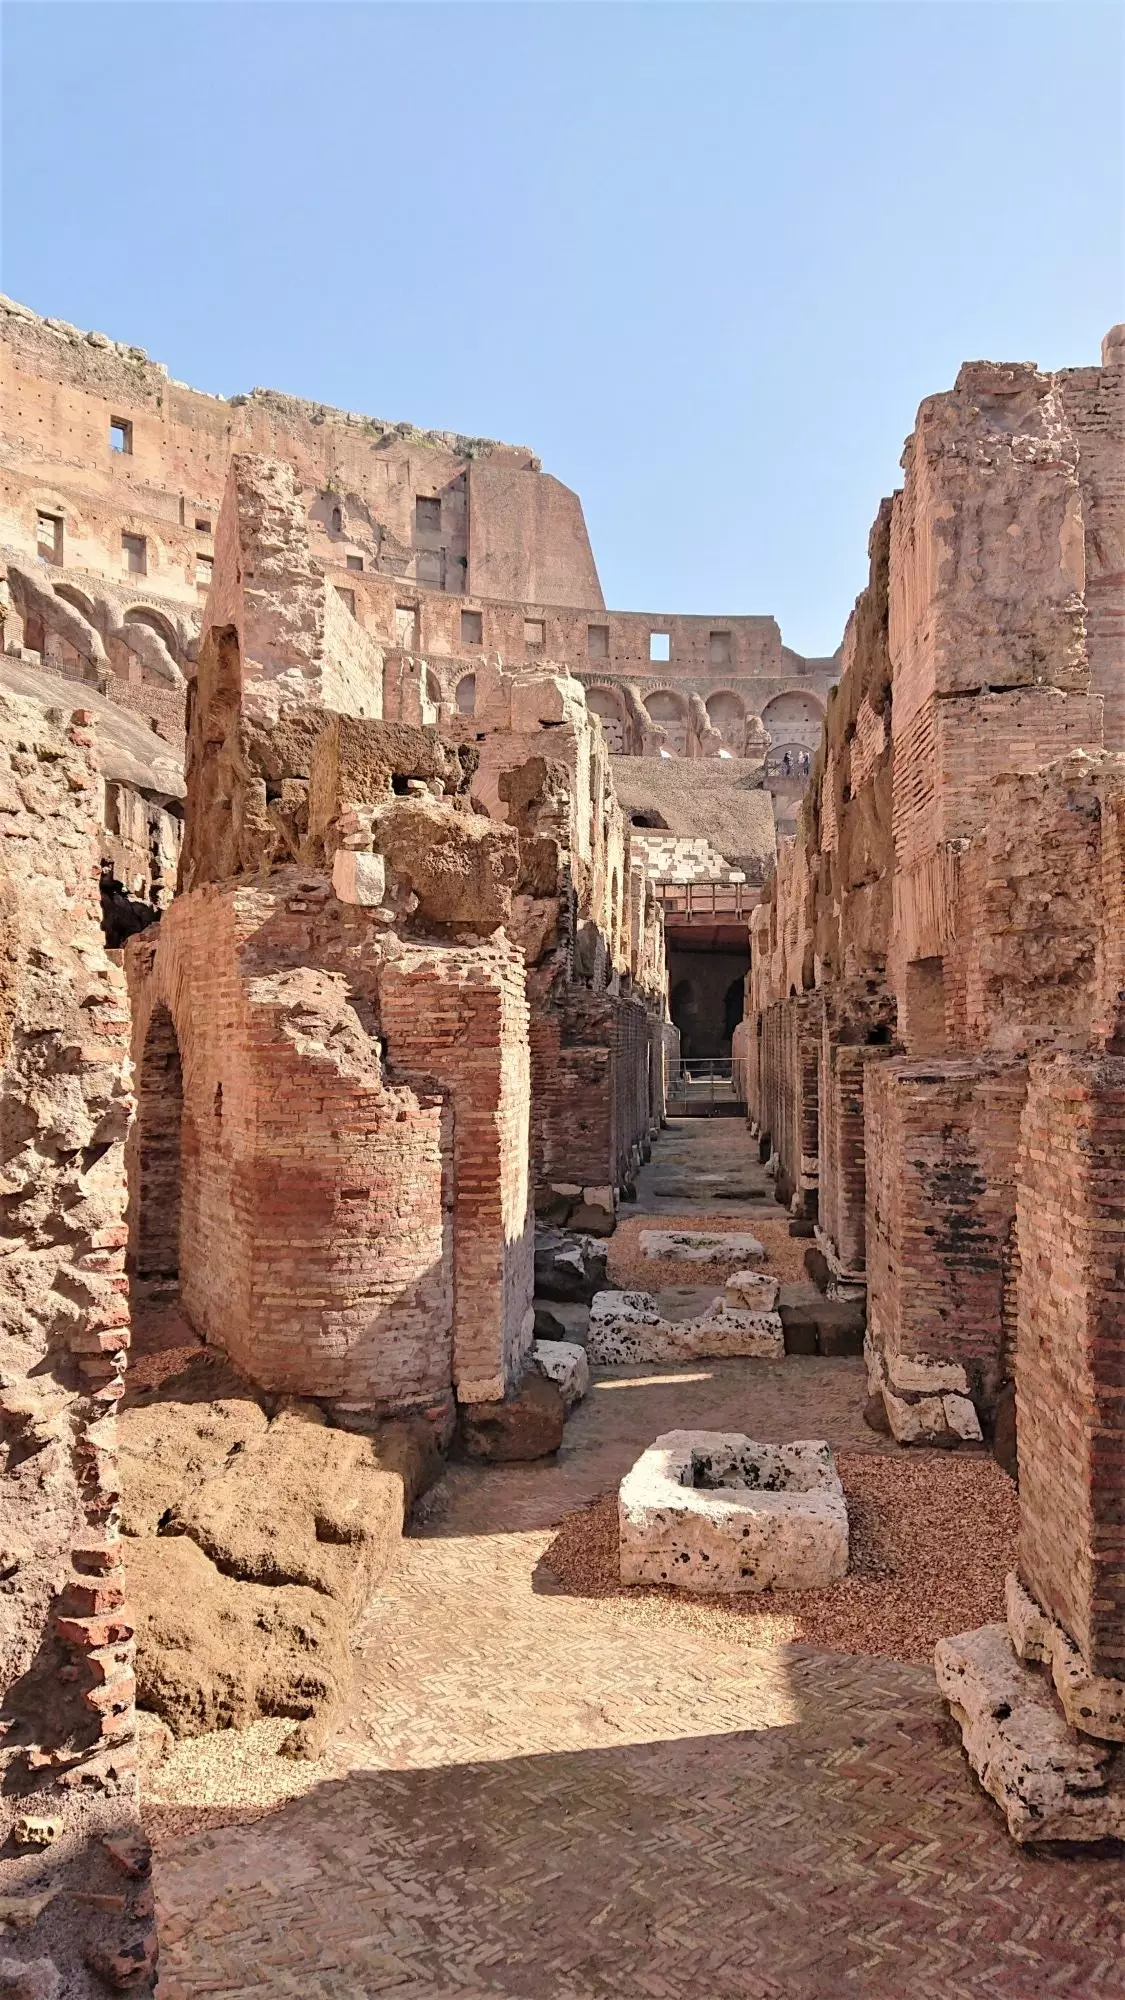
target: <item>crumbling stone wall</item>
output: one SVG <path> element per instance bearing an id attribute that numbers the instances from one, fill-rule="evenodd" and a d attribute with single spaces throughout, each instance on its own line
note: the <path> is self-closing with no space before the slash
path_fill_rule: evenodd
<path id="1" fill-rule="evenodd" d="M 824 1001 L 819 1098 L 818 1238 L 838 1284 L 869 1287 L 868 1371 L 899 1437 L 974 1436 L 991 1427 L 1017 1344 L 1015 1289 L 1023 1269 L 1016 1219 L 1021 1187 L 1020 1129 L 1030 1056 L 1112 1034 L 1120 972 L 1118 846 L 1105 835 L 1119 811 L 1116 764 L 1103 753 L 1104 703 L 1122 673 L 1114 580 L 1105 552 L 1121 533 L 1121 343 L 1108 339 L 1101 369 L 1044 376 L 1029 365 L 967 364 L 950 393 L 926 399 L 904 455 L 905 487 L 881 509 L 871 537 L 871 579 L 847 628 L 842 667 L 794 841 L 786 845 L 753 932 L 754 1059 L 747 1066 L 750 1113 L 772 1137 L 783 1193 L 797 1188 L 796 1138 L 805 1083 L 799 1024 L 809 994 Z"/>
<path id="2" fill-rule="evenodd" d="M 122 974 L 103 948 L 98 889 L 101 782 L 84 711 L 50 711 L 0 690 L 0 1162 L 4 1200 L 3 1255 L 0 1259 L 0 1678 L 3 1730 L 0 1824 L 7 1893 L 29 1898 L 13 1955 L 53 1960 L 67 1994 L 84 1994 L 93 1968 L 119 1973 L 129 1964 L 146 1987 L 154 1953 L 150 1894 L 141 1861 L 124 1883 L 101 1840 L 137 1834 L 132 1620 L 122 1591 L 114 1421 L 130 1335 L 124 1271 L 125 1138 L 130 1112 L 127 1012 Z M 48 1848 L 51 1895 L 31 1896 L 44 1868 Z M 73 1902 L 75 1889 L 107 1898 L 102 1906 Z"/>

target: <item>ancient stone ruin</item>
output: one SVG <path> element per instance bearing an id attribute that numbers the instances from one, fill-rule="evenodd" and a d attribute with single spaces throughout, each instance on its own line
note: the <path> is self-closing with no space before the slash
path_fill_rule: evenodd
<path id="1" fill-rule="evenodd" d="M 142 1799 L 161 1758 L 212 1732 L 278 1724 L 284 1758 L 315 1764 L 349 1716 L 365 1612 L 401 1557 L 413 1507 L 450 1489 L 509 1495 L 518 1526 L 597 1434 L 626 1583 L 718 1595 L 850 1589 L 847 1466 L 810 1399 L 868 1422 L 871 1454 L 913 1445 L 999 1459 L 1019 1484 L 1019 1557 L 994 1618 L 941 1640 L 937 1683 L 1017 1843 L 1125 1839 L 1125 1419 L 1120 1408 L 1125 1237 L 1125 657 L 1125 332 L 1111 333 L 1097 369 L 972 363 L 924 405 L 870 539 L 870 576 L 834 660 L 800 660 L 770 620 L 607 612 L 577 499 L 522 449 L 358 417 L 261 390 L 229 402 L 196 394 L 136 351 L 0 301 L 0 372 L 10 418 L 0 493 L 0 1170 L 5 1216 L 0 1274 L 0 1656 L 3 1660 L 0 1989 L 40 1999 L 152 1987 L 158 1940 Z M 637 1402 L 668 1390 L 717 1416 L 635 1433 Z M 691 1062 L 707 1067 L 709 1127 L 693 1123 Z M 762 1158 L 746 1172 L 747 1118 Z"/>

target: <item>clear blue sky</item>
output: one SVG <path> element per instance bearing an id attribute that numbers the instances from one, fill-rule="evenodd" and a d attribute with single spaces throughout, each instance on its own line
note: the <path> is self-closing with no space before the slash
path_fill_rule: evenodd
<path id="1" fill-rule="evenodd" d="M 866 533 L 922 396 L 950 385 L 963 357 L 1031 358 L 1048 367 L 1091 362 L 1122 305 L 1122 13 L 1116 6 L 947 0 L 945 4 L 505 4 L 95 4 L 4 5 L 2 288 L 42 311 L 137 342 L 194 385 L 227 394 L 265 384 L 372 414 L 528 443 L 582 498 L 608 602 L 627 609 L 776 613 L 787 642 L 808 653 L 832 651 L 866 570 Z"/>

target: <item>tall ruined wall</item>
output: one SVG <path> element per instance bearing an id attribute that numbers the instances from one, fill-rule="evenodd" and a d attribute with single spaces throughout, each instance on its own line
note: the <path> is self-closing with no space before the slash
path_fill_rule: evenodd
<path id="1" fill-rule="evenodd" d="M 123 1884 L 100 1840 L 137 1829 L 132 1623 L 121 1590 L 114 1421 L 130 1334 L 124 1272 L 125 1138 L 130 1112 L 127 1015 L 122 974 L 103 949 L 98 889 L 101 783 L 85 712 L 47 711 L 0 689 L 0 1164 L 4 1197 L 3 1255 L 0 1259 L 0 1683 L 3 1725 L 1 1835 L 14 1838 L 3 1869 L 9 1894 L 28 1893 L 45 1868 L 41 1839 L 20 1829 L 25 1821 L 45 1822 L 54 1899 L 19 1937 L 19 1956 L 54 1959 L 68 1995 L 103 1989 L 89 1974 L 134 1959 L 138 1981 L 153 1962 L 152 1924 L 143 1881 Z M 108 1898 L 102 1908 L 72 1902 L 70 1889 Z"/>
<path id="2" fill-rule="evenodd" d="M 796 1136 L 810 1121 L 802 996 L 819 995 L 824 1025 L 817 1092 L 819 1241 L 839 1282 L 869 1287 L 869 1368 L 898 1436 L 971 1435 L 990 1422 L 1015 1349 L 1016 1217 L 1027 1056 L 1111 1032 L 1120 893 L 1104 828 L 1117 809 L 1118 770 L 1103 751 L 1104 715 L 1125 681 L 1115 549 L 1123 527 L 1122 346 L 1116 333 L 1106 342 L 1102 368 L 1045 376 L 1029 365 L 966 364 L 951 392 L 926 400 L 903 456 L 904 489 L 882 508 L 871 537 L 871 582 L 857 604 L 794 842 L 783 846 L 765 905 L 755 918 L 751 989 L 757 1049 L 747 1068 L 751 1115 L 771 1134 L 782 1191 L 811 1200 Z"/>

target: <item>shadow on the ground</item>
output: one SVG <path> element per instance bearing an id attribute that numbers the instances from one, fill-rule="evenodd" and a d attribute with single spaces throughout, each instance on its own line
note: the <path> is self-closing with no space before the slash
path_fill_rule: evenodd
<path id="1" fill-rule="evenodd" d="M 1112 1993 L 1122 1907 L 1118 1859 L 1044 1860 L 1011 1844 L 998 1811 L 973 1783 L 927 1673 L 890 1664 L 841 1659 L 779 1648 L 791 1702 L 773 1727 L 403 1770 L 350 1771 L 255 1823 L 215 1831 L 216 1807 L 201 1809 L 187 1838 L 161 1843 L 161 1808 L 148 1809 L 164 1916 L 162 1972 L 173 2000 L 215 1994 L 462 1994 L 508 2000 L 649 2000 L 656 1994 L 704 2000 L 828 2000 L 853 1991 L 870 2000 L 953 2000 L 970 1992 L 1026 2000 L 1044 1990 Z"/>

